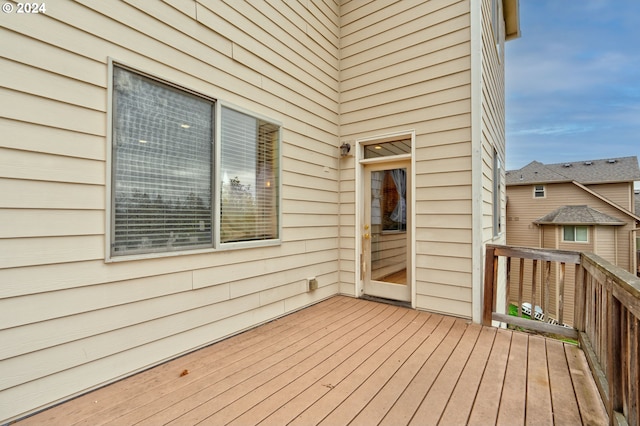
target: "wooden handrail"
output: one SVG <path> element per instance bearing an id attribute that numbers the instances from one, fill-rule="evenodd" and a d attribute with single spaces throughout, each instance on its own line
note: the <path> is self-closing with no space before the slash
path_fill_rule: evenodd
<path id="1" fill-rule="evenodd" d="M 485 263 L 485 278 L 483 314 L 483 325 L 491 325 L 494 320 L 540 332 L 557 334 L 577 340 L 578 335 L 575 329 L 540 321 L 531 321 L 524 318 L 522 309 L 523 301 L 530 302 L 533 318 L 537 306 L 541 305 L 541 309 L 545 319 L 549 318 L 550 306 L 550 290 L 551 262 L 560 262 L 561 271 L 565 270 L 565 263 L 580 265 L 580 252 L 560 250 L 492 245 L 487 245 Z M 517 299 L 518 317 L 507 315 L 509 294 L 512 287 L 511 282 L 512 262 L 513 257 L 521 260 L 516 266 L 519 273 Z M 497 294 L 499 275 L 498 271 L 499 257 L 506 257 L 506 299 L 498 301 Z M 531 261 L 531 267 L 530 282 L 525 275 L 525 260 Z M 530 286 L 531 295 L 528 301 L 524 299 L 524 285 Z M 541 288 L 537 289 L 538 271 L 543 279 Z M 560 287 L 564 293 L 564 272 L 560 278 Z M 538 305 L 539 290 L 543 296 Z M 504 313 L 498 313 L 498 305 Z M 541 262 L 542 266 L 538 267 Z"/>
<path id="2" fill-rule="evenodd" d="M 482 324 L 490 325 L 495 321 L 540 332 L 557 334 L 577 339 L 584 351 L 601 395 L 609 414 L 611 424 L 640 425 L 640 278 L 593 254 L 572 251 L 487 245 L 486 250 Z M 542 319 L 548 320 L 551 312 L 556 312 L 558 321 L 562 324 L 565 320 L 565 290 L 574 287 L 573 328 L 534 320 L 539 300 Z M 516 288 L 517 316 L 506 315 L 512 290 Z M 555 307 L 550 306 L 551 281 L 556 285 L 558 298 Z M 567 281 L 566 264 L 576 265 L 572 283 Z M 531 320 L 523 317 L 523 301 L 531 303 Z M 505 297 L 499 297 L 500 283 L 504 283 Z M 512 286 L 512 275 L 518 275 L 518 286 Z M 525 286 L 529 286 L 530 299 L 525 298 Z M 519 274 L 512 274 L 512 266 L 518 269 Z M 500 265 L 505 265 L 506 271 L 500 271 Z M 503 263 L 500 257 L 507 258 Z M 541 286 L 537 288 L 538 278 Z M 520 260 L 514 263 L 513 258 Z"/>
<path id="3" fill-rule="evenodd" d="M 589 253 L 582 253 L 582 262 L 584 273 L 582 278 L 585 293 L 583 318 L 579 329 L 580 333 L 579 338 L 587 356 L 588 361 L 608 410 L 612 424 L 626 423 L 632 425 L 639 425 L 640 418 L 640 279 L 629 272 L 608 262 L 596 255 Z"/>

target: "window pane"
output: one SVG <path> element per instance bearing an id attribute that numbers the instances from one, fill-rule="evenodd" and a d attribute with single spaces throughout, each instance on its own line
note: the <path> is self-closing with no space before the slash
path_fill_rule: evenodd
<path id="1" fill-rule="evenodd" d="M 407 154 L 411 153 L 411 139 L 404 139 L 404 140 L 368 145 L 364 146 L 364 158 L 366 159 L 390 156 Z"/>
<path id="2" fill-rule="evenodd" d="M 221 178 L 222 182 L 221 195 L 220 238 L 221 242 L 231 242 L 274 239 L 278 238 L 278 156 L 279 126 L 228 108 L 222 108 L 221 129 Z"/>
<path id="3" fill-rule="evenodd" d="M 493 207 L 493 235 L 494 237 L 499 235 L 501 231 L 501 214 L 502 210 L 501 203 L 501 170 L 502 166 L 496 150 L 493 150 L 493 191 L 492 195 Z"/>
<path id="4" fill-rule="evenodd" d="M 114 66 L 113 172 L 114 204 L 112 255 L 169 251 L 191 248 L 212 246 L 212 217 L 211 202 L 213 103 Z"/>
<path id="5" fill-rule="evenodd" d="M 571 226 L 565 226 L 563 227 L 564 231 L 564 241 L 575 241 L 575 227 Z"/>
<path id="6" fill-rule="evenodd" d="M 382 178 L 380 192 L 381 213 L 382 231 L 406 231 L 407 210 L 406 201 L 406 168 L 398 168 L 375 172 L 379 179 Z"/>
<path id="7" fill-rule="evenodd" d="M 576 228 L 575 226 L 576 232 L 575 237 L 575 241 L 583 242 L 587 242 L 588 240 L 588 228 L 585 226 L 577 226 Z"/>

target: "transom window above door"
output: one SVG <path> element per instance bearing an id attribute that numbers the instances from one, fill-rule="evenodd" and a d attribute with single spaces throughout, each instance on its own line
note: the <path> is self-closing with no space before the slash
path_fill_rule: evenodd
<path id="1" fill-rule="evenodd" d="M 388 142 L 377 143 L 364 146 L 364 158 L 367 159 L 407 154 L 411 153 L 411 138 L 405 138 L 407 139 L 396 140 Z"/>

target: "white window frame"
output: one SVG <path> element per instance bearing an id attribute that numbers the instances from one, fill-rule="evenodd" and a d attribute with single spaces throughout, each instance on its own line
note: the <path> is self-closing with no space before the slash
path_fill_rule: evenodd
<path id="1" fill-rule="evenodd" d="M 544 185 L 534 185 L 533 188 L 533 198 L 546 198 L 546 186 Z M 542 195 L 540 196 L 536 195 L 540 192 L 537 188 L 541 188 L 541 193 Z"/>
<path id="2" fill-rule="evenodd" d="M 216 237 L 214 241 L 219 245 L 219 248 L 230 249 L 252 247 L 270 245 L 277 245 L 281 243 L 282 227 L 282 155 L 281 151 L 282 139 L 282 124 L 264 115 L 257 113 L 223 100 L 218 100 L 216 107 L 216 141 L 222 141 L 222 108 L 228 108 L 260 120 L 266 121 L 280 127 L 279 138 L 277 142 L 277 160 L 278 168 L 274 178 L 277 180 L 277 214 L 276 218 L 277 222 L 277 232 L 278 238 L 267 240 L 257 240 L 233 242 L 220 242 L 220 219 L 221 191 L 216 189 L 215 194 L 217 219 L 214 224 L 215 232 Z M 221 170 L 222 150 L 222 143 L 216 143 L 214 153 L 215 170 Z M 215 173 L 215 184 L 216 188 L 222 188 L 222 177 L 220 173 Z"/>
<path id="3" fill-rule="evenodd" d="M 502 232 L 502 202 L 501 198 L 502 188 L 502 162 L 496 149 L 494 147 L 493 154 L 493 168 L 492 172 L 493 184 L 493 192 L 492 196 L 493 208 L 493 237 L 498 237 Z"/>
<path id="4" fill-rule="evenodd" d="M 226 250 L 280 245 L 282 241 L 282 144 L 283 126 L 279 121 L 223 100 L 202 93 L 145 71 L 141 71 L 141 67 L 132 66 L 109 57 L 108 66 L 107 137 L 106 165 L 105 258 L 106 263 L 114 262 L 199 254 Z M 111 246 L 115 229 L 112 223 L 115 205 L 113 199 L 113 169 L 114 165 L 113 150 L 113 103 L 114 99 L 113 86 L 114 68 L 116 66 L 189 94 L 195 95 L 214 102 L 213 136 L 212 193 L 211 197 L 213 217 L 212 232 L 213 243 L 212 247 L 136 254 L 112 255 Z M 279 128 L 278 138 L 275 142 L 277 169 L 275 173 L 277 195 L 276 202 L 277 213 L 275 218 L 277 238 L 260 240 L 220 243 L 220 210 L 221 196 L 219 188 L 221 188 L 220 164 L 221 160 L 221 112 L 223 107 L 229 108 L 275 125 Z"/>
<path id="5" fill-rule="evenodd" d="M 563 225 L 562 228 L 562 240 L 563 242 L 572 243 L 588 243 L 589 241 L 589 226 L 583 225 Z M 569 240 L 565 239 L 565 228 L 568 228 L 566 227 L 570 227 L 574 228 L 574 238 L 573 240 Z M 577 231 L 578 228 L 584 228 L 586 232 L 586 239 L 584 240 L 578 240 L 577 237 L 578 234 Z"/>

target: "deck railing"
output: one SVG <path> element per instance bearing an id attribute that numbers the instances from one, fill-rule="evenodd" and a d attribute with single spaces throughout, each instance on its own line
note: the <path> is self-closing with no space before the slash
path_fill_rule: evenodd
<path id="1" fill-rule="evenodd" d="M 535 331 L 564 336 L 578 340 L 585 353 L 612 424 L 640 425 L 640 279 L 632 274 L 593 254 L 570 251 L 487 245 L 484 290 L 483 323 L 490 326 L 494 321 Z M 568 319 L 564 317 L 565 294 L 569 286 L 573 286 L 574 292 L 573 318 Z M 504 293 L 498 291 L 501 274 L 500 266 L 506 267 L 506 287 Z M 524 318 L 522 306 L 528 302 L 531 307 L 531 319 Z M 517 316 L 507 315 L 510 302 L 518 307 Z M 566 283 L 567 267 L 574 269 L 573 279 Z M 555 312 L 554 325 L 543 320 L 550 318 L 550 312 Z M 539 317 L 542 321 L 534 319 L 536 306 L 540 306 Z M 551 293 L 555 293 L 555 306 L 551 306 Z M 562 324 L 568 320 L 573 323 L 573 327 L 567 327 Z M 517 270 L 517 281 L 512 276 L 512 269 Z"/>

